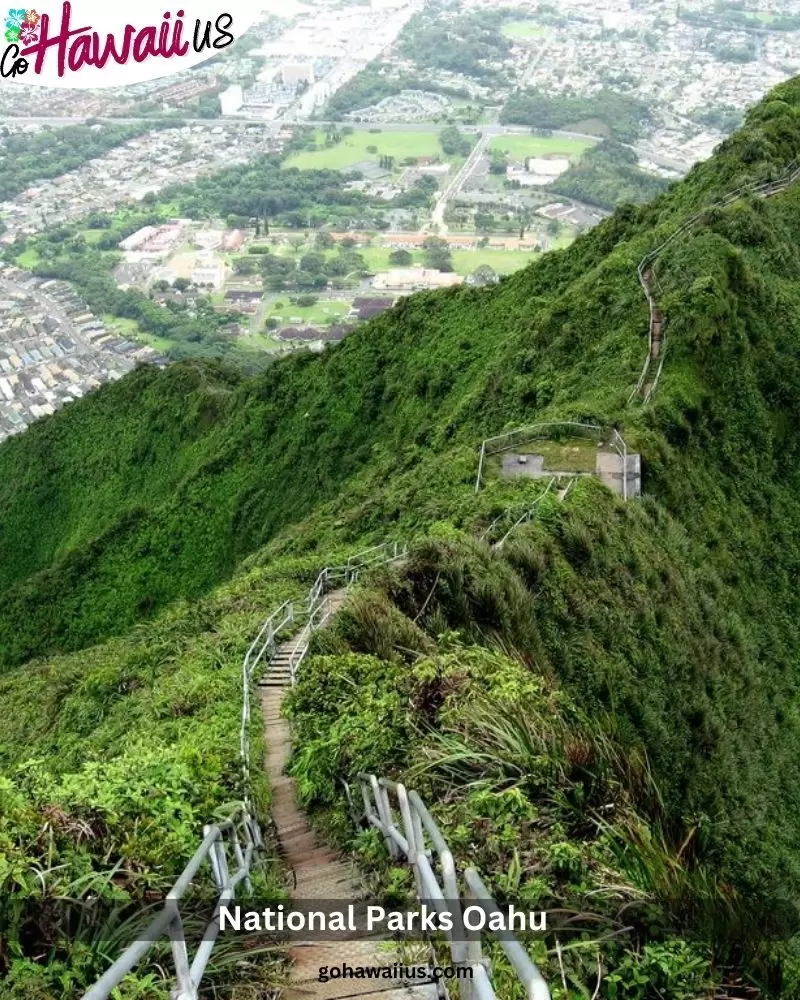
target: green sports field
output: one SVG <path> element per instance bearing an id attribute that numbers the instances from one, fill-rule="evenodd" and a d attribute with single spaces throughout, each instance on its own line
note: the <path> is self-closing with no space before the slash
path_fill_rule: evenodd
<path id="1" fill-rule="evenodd" d="M 505 151 L 512 159 L 522 160 L 529 157 L 555 155 L 567 156 L 574 161 L 579 160 L 583 153 L 594 144 L 591 140 L 565 137 L 524 135 L 500 135 L 490 141 L 490 149 Z"/>
<path id="2" fill-rule="evenodd" d="M 525 40 L 546 37 L 550 34 L 550 30 L 537 24 L 533 21 L 526 20 L 510 21 L 503 25 L 501 30 L 503 35 L 514 40 Z"/>
<path id="3" fill-rule="evenodd" d="M 335 145 L 326 148 L 324 132 L 318 130 L 314 135 L 319 149 L 298 152 L 287 158 L 283 164 L 284 168 L 296 167 L 302 169 L 345 169 L 368 160 L 378 161 L 381 156 L 393 156 L 398 163 L 406 158 L 431 157 L 442 154 L 437 133 L 416 132 L 412 131 L 382 132 L 357 131 L 345 137 Z M 378 151 L 369 151 L 367 147 L 376 147 Z"/>

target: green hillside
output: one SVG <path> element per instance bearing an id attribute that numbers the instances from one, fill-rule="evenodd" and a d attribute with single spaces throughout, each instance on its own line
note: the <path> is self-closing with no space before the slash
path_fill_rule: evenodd
<path id="1" fill-rule="evenodd" d="M 800 80 L 778 87 L 713 158 L 647 206 L 625 208 L 574 243 L 488 289 L 461 288 L 409 298 L 322 354 L 292 355 L 250 379 L 211 362 L 140 370 L 49 417 L 0 448 L 0 701 L 9 708 L 0 715 L 0 880 L 18 931 L 0 966 L 13 968 L 9 997 L 58 997 L 54 981 L 31 961 L 43 925 L 35 912 L 20 918 L 14 900 L 55 891 L 30 874 L 32 864 L 52 873 L 59 890 L 79 875 L 98 881 L 120 857 L 129 875 L 113 884 L 130 895 L 165 886 L 211 811 L 240 794 L 231 727 L 236 716 L 238 664 L 259 619 L 286 597 L 303 592 L 321 567 L 386 536 L 412 543 L 406 564 L 362 582 L 319 645 L 291 705 L 300 741 L 294 766 L 307 800 L 340 838 L 346 837 L 337 783 L 362 768 L 403 776 L 429 791 L 465 857 L 483 830 L 477 861 L 495 891 L 571 902 L 614 886 L 656 908 L 602 947 L 607 973 L 597 995 L 608 1000 L 682 1000 L 724 989 L 740 974 L 771 996 L 797 996 L 792 944 L 800 884 L 800 593 L 800 184 L 768 200 L 751 196 L 711 207 L 744 182 L 779 177 L 800 154 Z M 497 552 L 476 537 L 503 508 L 530 504 L 536 485 L 491 481 L 476 495 L 477 445 L 505 427 L 551 419 L 580 419 L 618 426 L 642 458 L 645 497 L 623 504 L 591 478 L 580 482 L 563 503 L 545 501 L 540 517 Z M 647 348 L 648 308 L 636 275 L 640 258 L 701 209 L 700 223 L 666 249 L 657 268 L 669 339 L 663 374 L 651 406 L 627 405 Z M 591 995 L 596 986 L 579 950 L 571 955 L 555 1000 Z M 74 949 L 58 940 L 52 960 L 75 966 Z M 364 860 L 379 867 L 376 844 L 361 836 Z M 81 954 L 81 976 L 97 970 L 98 959 Z M 758 928 L 739 923 L 747 907 Z"/>

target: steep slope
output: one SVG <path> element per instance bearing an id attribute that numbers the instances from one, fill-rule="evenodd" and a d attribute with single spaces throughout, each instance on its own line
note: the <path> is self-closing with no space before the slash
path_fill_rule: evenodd
<path id="1" fill-rule="evenodd" d="M 585 718 L 596 719 L 618 755 L 647 760 L 658 794 L 633 798 L 633 807 L 663 831 L 676 865 L 696 866 L 726 891 L 772 904 L 800 890 L 800 722 L 796 709 L 800 688 L 800 275 L 800 187 L 766 200 L 747 195 L 722 208 L 713 204 L 748 180 L 780 176 L 800 152 L 800 81 L 776 89 L 716 155 L 648 206 L 623 210 L 567 250 L 554 253 L 494 288 L 414 296 L 320 356 L 290 357 L 249 381 L 218 366 L 191 364 L 138 372 L 41 422 L 0 449 L 0 649 L 6 699 L 25 708 L 0 721 L 0 744 L 8 767 L 25 763 L 18 725 L 39 695 L 32 678 L 58 677 L 65 693 L 81 688 L 81 663 L 103 662 L 121 719 L 128 699 L 121 652 L 135 636 L 33 666 L 28 659 L 82 649 L 151 618 L 156 630 L 177 597 L 196 601 L 235 573 L 278 571 L 280 559 L 303 556 L 301 578 L 342 552 L 384 535 L 418 540 L 405 572 L 376 586 L 343 621 L 329 653 L 343 658 L 327 679 L 322 661 L 310 667 L 313 688 L 298 707 L 312 798 L 331 804 L 322 787 L 364 765 L 403 773 L 408 750 L 426 724 L 441 725 L 434 702 L 395 699 L 407 656 L 425 681 L 425 660 L 455 647 L 465 659 L 500 643 L 527 672 L 542 678 Z M 530 486 L 493 482 L 475 496 L 476 444 L 505 426 L 551 418 L 586 418 L 617 425 L 642 455 L 646 498 L 623 506 L 593 481 L 582 484 L 499 555 L 473 538 L 504 506 L 531 501 Z M 626 405 L 646 351 L 648 309 L 635 272 L 640 258 L 701 209 L 702 220 L 665 251 L 657 269 L 670 346 L 652 406 Z M 346 715 L 327 702 L 362 713 L 361 696 L 397 711 L 361 750 L 331 753 Z M 58 771 L 59 726 L 88 737 L 101 726 L 99 709 L 78 724 L 69 701 L 51 705 L 37 742 L 48 771 Z M 371 653 L 368 693 L 336 680 Z M 218 796 L 237 787 L 220 762 Z M 501 678 L 488 695 L 494 711 L 505 704 Z M 241 649 L 241 638 L 220 656 L 229 669 Z M 168 677 L 173 669 L 163 649 L 156 664 Z M 200 712 L 198 733 L 211 723 Z"/>

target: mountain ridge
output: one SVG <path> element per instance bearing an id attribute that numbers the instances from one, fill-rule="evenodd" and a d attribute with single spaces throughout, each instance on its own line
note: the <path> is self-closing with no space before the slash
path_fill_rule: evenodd
<path id="1" fill-rule="evenodd" d="M 384 536 L 411 542 L 408 567 L 363 583 L 317 650 L 295 710 L 308 800 L 336 816 L 335 783 L 362 765 L 403 777 L 411 746 L 424 757 L 449 730 L 448 691 L 501 715 L 512 689 L 539 719 L 551 696 L 601 724 L 617 755 L 647 760 L 662 804 L 633 803 L 666 844 L 670 864 L 762 905 L 797 897 L 800 869 L 795 830 L 800 809 L 800 594 L 800 262 L 800 189 L 796 186 L 766 201 L 747 195 L 727 206 L 709 205 L 746 181 L 777 178 L 800 153 L 800 80 L 777 87 L 715 155 L 647 206 L 623 208 L 568 249 L 552 253 L 492 288 L 425 293 L 403 301 L 322 355 L 289 357 L 249 380 L 217 364 L 195 362 L 137 372 L 56 413 L 0 447 L 0 671 L 0 693 L 21 710 L 0 723 L 0 751 L 24 808 L 37 815 L 53 801 L 107 816 L 121 793 L 104 719 L 110 711 L 118 735 L 129 705 L 144 740 L 151 685 L 158 690 L 158 744 L 195 816 L 239 791 L 223 729 L 214 722 L 214 698 L 232 719 L 231 696 L 222 690 L 258 614 L 311 582 L 317 568 Z M 479 440 L 516 424 L 569 418 L 617 426 L 642 458 L 645 496 L 624 505 L 590 477 L 580 482 L 562 504 L 552 501 L 497 554 L 474 539 L 504 508 L 532 502 L 537 485 L 494 478 L 474 493 Z M 668 322 L 669 349 L 657 391 L 648 406 L 626 406 L 647 346 L 648 305 L 636 275 L 641 258 L 700 210 L 698 230 L 670 244 L 659 262 L 660 301 Z M 59 746 L 70 746 L 69 773 L 41 794 L 25 775 L 21 721 L 53 682 L 70 708 L 52 702 L 35 746 L 54 774 Z M 565 791 L 571 808 L 548 821 L 575 847 L 588 823 L 574 775 Z M 547 783 L 522 793 L 527 824 L 548 802 Z M 96 781 L 82 799 L 78 732 L 83 734 Z M 466 783 L 455 788 L 455 808 L 486 821 Z M 584 846 L 596 878 L 606 846 L 596 827 Z M 109 824 L 96 851 L 121 846 L 126 816 Z M 499 880 L 512 861 L 502 844 L 485 858 Z M 548 892 L 561 892 L 564 873 L 554 862 Z M 182 769 L 187 758 L 197 770 L 193 792 Z M 207 729 L 208 767 L 197 763 Z M 147 862 L 154 865 L 158 849 L 147 841 Z"/>

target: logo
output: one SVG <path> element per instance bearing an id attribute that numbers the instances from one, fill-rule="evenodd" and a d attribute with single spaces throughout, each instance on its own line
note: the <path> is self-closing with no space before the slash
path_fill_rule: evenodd
<path id="1" fill-rule="evenodd" d="M 0 40 L 0 82 L 11 81 L 67 88 L 94 88 L 135 84 L 187 69 L 215 55 L 232 44 L 256 19 L 251 0 L 222 0 L 226 9 L 221 11 L 212 0 L 199 0 L 169 10 L 164 0 L 146 0 L 135 5 L 136 12 L 130 20 L 110 9 L 117 6 L 105 0 L 82 0 L 78 4 L 65 0 L 60 7 L 37 9 L 10 8 L 5 18 L 4 41 Z"/>

